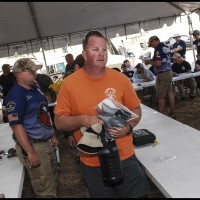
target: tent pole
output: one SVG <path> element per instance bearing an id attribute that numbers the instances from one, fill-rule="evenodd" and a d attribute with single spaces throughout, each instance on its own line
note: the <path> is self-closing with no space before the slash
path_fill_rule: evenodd
<path id="1" fill-rule="evenodd" d="M 187 14 L 188 23 L 189 29 L 190 40 L 191 42 L 193 53 L 194 61 L 194 63 L 196 59 L 194 58 L 196 58 L 195 53 L 193 42 L 193 39 L 191 34 L 193 31 L 192 22 L 190 18 L 189 14 Z"/>
<path id="2" fill-rule="evenodd" d="M 48 69 L 47 64 L 44 50 L 42 41 L 40 39 L 40 45 L 42 49 L 42 52 L 45 65 L 47 73 L 48 75 L 49 73 L 49 67 Z"/>

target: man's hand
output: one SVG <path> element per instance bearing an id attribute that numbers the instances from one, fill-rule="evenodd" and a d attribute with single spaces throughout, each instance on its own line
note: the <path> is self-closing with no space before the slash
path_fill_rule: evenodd
<path id="1" fill-rule="evenodd" d="M 104 123 L 104 121 L 97 116 L 88 115 L 84 115 L 83 118 L 82 126 L 89 127 L 97 123 L 105 124 Z"/>
<path id="2" fill-rule="evenodd" d="M 74 138 L 73 135 L 71 135 L 67 137 L 67 145 L 71 147 L 75 147 L 76 143 Z"/>
<path id="3" fill-rule="evenodd" d="M 126 125 L 122 127 L 115 127 L 107 129 L 108 133 L 114 138 L 122 137 L 126 135 L 130 132 L 130 126 L 128 125 Z"/>
<path id="4" fill-rule="evenodd" d="M 32 151 L 34 152 L 28 153 L 28 160 L 30 163 L 29 168 L 35 168 L 40 167 L 41 163 L 41 162 L 36 152 Z"/>
<path id="5" fill-rule="evenodd" d="M 59 142 L 58 141 L 58 140 L 55 135 L 51 138 L 51 143 L 53 147 L 57 146 Z"/>
<path id="6" fill-rule="evenodd" d="M 154 80 L 150 77 L 148 77 L 143 81 L 148 82 Z"/>

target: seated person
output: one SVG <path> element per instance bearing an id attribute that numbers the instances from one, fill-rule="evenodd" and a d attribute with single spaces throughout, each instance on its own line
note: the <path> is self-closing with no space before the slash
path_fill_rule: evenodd
<path id="1" fill-rule="evenodd" d="M 132 80 L 134 73 L 134 71 L 133 70 L 129 70 L 128 72 L 127 67 L 124 63 L 121 65 L 122 74 L 123 73 L 129 78 L 132 83 L 133 81 Z"/>
<path id="2" fill-rule="evenodd" d="M 135 67 L 137 71 L 134 74 L 132 79 L 134 83 L 148 82 L 154 80 L 156 78 L 154 74 L 148 69 L 145 69 L 143 64 L 142 63 L 138 63 Z"/>
<path id="3" fill-rule="evenodd" d="M 200 71 L 200 54 L 197 55 L 197 60 L 195 61 L 195 65 L 194 72 L 196 72 Z M 200 88 L 200 76 L 196 76 L 198 77 L 194 77 L 197 83 L 197 87 Z"/>
<path id="4" fill-rule="evenodd" d="M 133 66 L 132 68 L 131 64 L 129 60 L 124 60 L 123 63 L 127 68 L 127 71 L 133 71 Z"/>
<path id="5" fill-rule="evenodd" d="M 148 82 L 153 80 L 157 77 L 148 69 L 145 69 L 144 65 L 142 63 L 138 63 L 135 67 L 136 68 L 136 72 L 134 74 L 132 79 L 134 83 Z M 138 96 L 142 101 L 143 103 L 144 96 L 149 95 L 151 96 L 151 102 L 152 100 L 152 99 L 155 93 L 155 87 L 153 86 L 149 86 L 151 87 L 146 87 L 142 90 L 136 91 L 136 92 Z"/>
<path id="6" fill-rule="evenodd" d="M 174 59 L 174 64 L 172 66 L 172 71 L 176 73 L 177 74 L 185 73 L 187 72 L 191 72 L 191 66 L 189 62 L 185 61 L 179 53 L 175 53 L 172 58 Z M 176 81 L 176 83 L 175 83 L 180 93 L 181 97 L 181 99 L 184 99 L 185 97 L 183 90 L 184 83 L 185 84 L 189 85 L 190 90 L 190 94 L 189 95 L 191 99 L 195 98 L 195 93 L 197 84 L 194 78 L 191 78 L 193 77 L 187 79 Z"/>

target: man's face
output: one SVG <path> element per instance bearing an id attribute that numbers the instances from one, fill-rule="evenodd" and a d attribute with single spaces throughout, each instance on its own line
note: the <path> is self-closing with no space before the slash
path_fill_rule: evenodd
<path id="1" fill-rule="evenodd" d="M 8 75 L 10 72 L 10 67 L 9 66 L 5 66 L 5 68 L 4 66 L 2 70 L 4 75 Z"/>
<path id="2" fill-rule="evenodd" d="M 107 44 L 104 38 L 97 37 L 94 35 L 89 38 L 88 44 L 86 48 L 83 52 L 83 56 L 86 64 L 85 64 L 86 66 L 99 67 L 105 67 L 105 66 L 107 62 Z"/>
<path id="3" fill-rule="evenodd" d="M 66 56 L 65 59 L 67 63 L 67 64 L 71 65 L 73 62 L 74 61 L 72 57 L 70 56 Z"/>
<path id="4" fill-rule="evenodd" d="M 30 86 L 36 82 L 36 75 L 37 77 L 36 71 L 29 70 L 25 70 L 21 72 L 20 73 L 21 79 L 25 85 L 29 85 Z"/>
<path id="5" fill-rule="evenodd" d="M 137 73 L 140 74 L 142 73 L 143 69 L 140 67 L 137 68 Z"/>
<path id="6" fill-rule="evenodd" d="M 180 41 L 180 37 L 175 37 L 173 38 L 176 42 Z"/>
<path id="7" fill-rule="evenodd" d="M 181 64 L 180 63 L 182 62 L 182 58 L 180 57 L 176 57 L 175 59 L 175 63 Z"/>
<path id="8" fill-rule="evenodd" d="M 193 34 L 193 37 L 195 40 L 199 38 L 199 35 L 197 34 Z"/>
<path id="9" fill-rule="evenodd" d="M 121 67 L 122 71 L 122 72 L 126 72 L 127 71 L 127 67 L 125 65 Z"/>
<path id="10" fill-rule="evenodd" d="M 144 43 L 140 43 L 141 48 L 145 48 L 145 44 Z"/>
<path id="11" fill-rule="evenodd" d="M 157 40 L 153 40 L 150 42 L 150 46 L 155 49 L 158 44 L 158 41 Z"/>
<path id="12" fill-rule="evenodd" d="M 131 66 L 130 62 L 126 62 L 125 65 L 127 68 L 130 68 Z"/>

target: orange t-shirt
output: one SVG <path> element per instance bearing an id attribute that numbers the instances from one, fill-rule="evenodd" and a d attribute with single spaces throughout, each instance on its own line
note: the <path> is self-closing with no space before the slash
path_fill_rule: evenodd
<path id="1" fill-rule="evenodd" d="M 105 73 L 103 77 L 97 78 L 92 78 L 88 76 L 82 68 L 65 78 L 60 88 L 59 92 L 57 96 L 57 102 L 55 106 L 54 113 L 57 115 L 72 115 L 72 116 L 85 114 L 92 115 L 97 115 L 96 110 L 98 104 L 106 98 L 112 96 L 116 100 L 131 110 L 132 110 L 140 105 L 140 100 L 137 96 L 133 87 L 130 80 L 124 74 L 112 69 L 106 67 Z M 129 157 L 135 153 L 132 136 L 131 134 L 120 138 L 117 138 L 116 141 L 119 151 L 120 159 L 123 160 Z M 80 159 L 85 165 L 92 166 L 100 166 L 98 155 L 91 155 L 80 152 Z M 83 135 L 78 128 L 74 133 L 75 139 L 77 143 Z"/>

